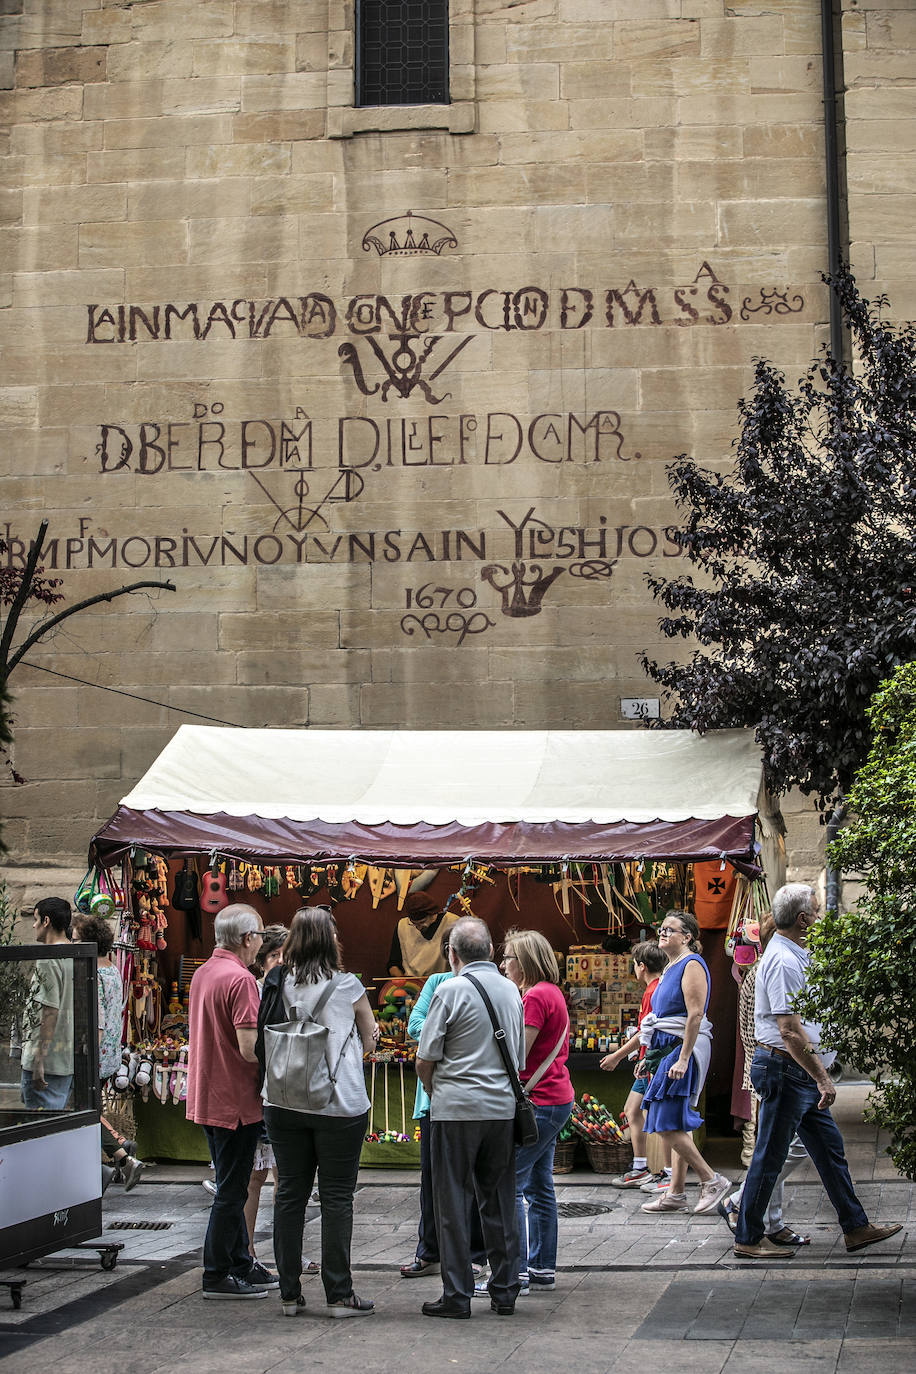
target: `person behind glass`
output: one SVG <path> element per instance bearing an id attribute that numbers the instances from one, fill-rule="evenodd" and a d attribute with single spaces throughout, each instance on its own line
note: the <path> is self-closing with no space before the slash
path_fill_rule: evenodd
<path id="1" fill-rule="evenodd" d="M 639 1030 L 646 1016 L 651 1010 L 651 1000 L 668 960 L 655 941 L 636 943 L 631 950 L 633 976 L 644 988 L 636 1031 L 624 1044 L 601 1059 L 599 1067 L 605 1071 L 614 1071 L 624 1058 L 635 1055 L 637 1059 L 634 1082 L 624 1106 L 624 1113 L 630 1129 L 630 1141 L 634 1155 L 632 1167 L 623 1174 L 615 1176 L 610 1180 L 613 1186 L 621 1188 L 642 1188 L 647 1184 L 664 1183 L 666 1192 L 671 1170 L 668 1168 L 657 1176 L 649 1170 L 646 1154 L 645 1116 L 643 1110 L 643 1100 L 649 1081 L 644 1075 L 645 1046 L 641 1044 Z M 666 1157 L 670 1160 L 670 1151 L 666 1151 Z"/>
<path id="2" fill-rule="evenodd" d="M 35 962 L 22 1019 L 21 1096 L 26 1107 L 33 1110 L 63 1111 L 67 1105 L 73 1082 L 73 984 L 72 961 L 64 959 L 46 959 Z M 33 911 L 33 938 L 36 943 L 47 945 L 70 944 L 71 906 L 64 898 L 50 897 L 38 902 Z"/>
<path id="3" fill-rule="evenodd" d="M 97 983 L 99 1051 L 99 1079 L 103 1086 L 113 1077 L 122 1063 L 123 987 L 121 976 L 111 957 L 114 940 L 113 929 L 107 921 L 90 915 L 77 914 L 74 921 L 75 937 L 79 942 L 94 943 L 97 948 Z M 125 1192 L 134 1189 L 146 1165 L 131 1154 L 130 1149 L 136 1150 L 135 1143 L 118 1136 L 104 1116 L 100 1116 L 102 1151 L 114 1161 L 115 1169 L 102 1165 L 102 1192 L 120 1175 L 125 1185 Z"/>
<path id="4" fill-rule="evenodd" d="M 399 1267 L 401 1276 L 407 1278 L 438 1274 L 440 1269 L 439 1249 L 434 1212 L 430 1149 L 429 1110 L 431 1098 L 418 1078 L 413 1117 L 417 1122 L 420 1135 L 420 1217 L 416 1252 L 413 1261 Z M 443 981 L 453 978 L 454 974 L 450 970 L 427 978 L 410 1014 L 408 1022 L 408 1035 L 418 1042 L 435 991 Z M 472 1262 L 475 1272 L 479 1272 L 486 1258 L 480 1225 L 479 1212 L 475 1206 L 471 1215 L 471 1248 Z M 449 937 L 447 933 L 441 940 L 441 956 L 448 963 Z"/>
<path id="5" fill-rule="evenodd" d="M 652 1011 L 644 1018 L 640 1039 L 649 1045 L 643 1063 L 651 1080 L 642 1100 L 647 1111 L 645 1132 L 659 1134 L 672 1151 L 672 1181 L 667 1191 L 641 1207 L 644 1212 L 687 1211 L 685 1184 L 687 1168 L 692 1168 L 701 1181 L 700 1196 L 692 1211 L 698 1215 L 716 1211 L 718 1203 L 732 1187 L 731 1181 L 713 1170 L 704 1160 L 690 1134 L 704 1122 L 695 1109 L 708 1071 L 711 1047 L 711 1026 L 705 1015 L 710 993 L 710 973 L 700 954 L 698 922 L 692 913 L 680 910 L 667 911 L 658 932 L 660 946 L 668 961 L 652 999 Z"/>
<path id="6" fill-rule="evenodd" d="M 336 1067 L 334 1088 L 327 1106 L 319 1113 L 265 1106 L 266 1131 L 275 1155 L 278 1179 L 274 1207 L 274 1252 L 279 1277 L 283 1314 L 294 1317 L 306 1307 L 301 1289 L 303 1228 L 306 1208 L 317 1173 L 321 1213 L 321 1271 L 329 1317 L 353 1317 L 371 1314 L 375 1304 L 354 1294 L 350 1261 L 354 1194 L 370 1106 L 365 1084 L 363 1055 L 374 1047 L 379 1032 L 362 984 L 356 976 L 342 971 L 342 956 L 334 917 L 327 907 L 305 907 L 295 913 L 282 954 L 283 962 L 265 976 L 258 1025 L 258 1053 L 264 1069 L 264 1028 L 289 1020 L 289 1010 L 310 1014 L 331 981 L 333 990 L 319 1013 L 319 1022 L 329 1028 L 328 1062 Z"/>
<path id="7" fill-rule="evenodd" d="M 526 1053 L 525 1067 L 519 1074 L 534 1105 L 539 1137 L 534 1145 L 516 1147 L 516 1207 L 519 1236 L 519 1279 L 522 1293 L 551 1290 L 556 1287 L 556 1260 L 558 1237 L 557 1203 L 552 1176 L 555 1140 L 571 1115 L 575 1096 L 567 1066 L 569 1047 L 569 1018 L 565 999 L 559 987 L 560 977 L 555 955 L 549 941 L 538 932 L 513 929 L 506 933 L 502 971 L 520 990 L 523 1005 Z"/>
<path id="8" fill-rule="evenodd" d="M 853 1188 L 841 1135 L 829 1109 L 836 1097 L 836 1089 L 827 1071 L 835 1055 L 820 1049 L 820 1025 L 803 1020 L 792 1008 L 807 982 L 810 956 L 806 948 L 807 936 L 819 918 L 819 902 L 811 886 L 787 883 L 774 894 L 772 910 L 776 931 L 763 954 L 755 986 L 755 1030 L 757 1045 L 751 1068 L 751 1082 L 760 1101 L 757 1140 L 745 1182 L 735 1230 L 734 1256 L 746 1259 L 788 1259 L 797 1251 L 778 1245 L 765 1235 L 765 1211 L 796 1131 L 819 1174 L 842 1229 L 846 1251 L 852 1253 L 892 1237 L 902 1229 L 900 1224 L 878 1226 L 871 1224 Z"/>

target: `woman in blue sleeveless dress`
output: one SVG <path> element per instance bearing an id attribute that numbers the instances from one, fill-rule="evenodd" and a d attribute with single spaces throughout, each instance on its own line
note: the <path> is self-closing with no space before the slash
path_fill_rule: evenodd
<path id="1" fill-rule="evenodd" d="M 685 1184 L 687 1168 L 692 1168 L 701 1181 L 700 1198 L 693 1210 L 699 1214 L 714 1212 L 732 1184 L 708 1166 L 696 1146 L 690 1133 L 703 1123 L 695 1108 L 708 1070 L 711 1026 L 704 1016 L 709 1003 L 710 973 L 700 954 L 696 916 L 686 911 L 668 910 L 659 929 L 659 943 L 669 962 L 653 995 L 651 1012 L 642 1025 L 652 1027 L 652 1037 L 643 1063 L 652 1078 L 642 1101 L 647 1114 L 645 1132 L 660 1134 L 672 1151 L 672 1180 L 668 1190 L 641 1208 L 650 1212 L 687 1211 Z"/>

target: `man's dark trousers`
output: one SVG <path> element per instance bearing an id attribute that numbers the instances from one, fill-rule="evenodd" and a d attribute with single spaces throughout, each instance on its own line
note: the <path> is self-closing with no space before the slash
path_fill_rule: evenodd
<path id="1" fill-rule="evenodd" d="M 204 1125 L 214 1167 L 217 1191 L 212 1204 L 204 1245 L 203 1289 L 214 1287 L 230 1275 L 245 1279 L 253 1264 L 248 1249 L 248 1238 L 244 1215 L 244 1208 L 257 1145 L 262 1135 L 262 1122 L 258 1122 L 231 1129 Z"/>
<path id="2" fill-rule="evenodd" d="M 514 1120 L 430 1121 L 430 1146 L 435 1214 L 444 1301 L 450 1305 L 469 1308 L 474 1289 L 471 1249 L 471 1221 L 474 1209 L 479 1209 L 484 1244 L 491 1270 L 489 1289 L 492 1299 L 501 1304 L 513 1305 L 519 1290 L 519 1254 L 515 1197 L 515 1163 Z"/>
<path id="3" fill-rule="evenodd" d="M 797 1133 L 817 1170 L 844 1233 L 868 1224 L 868 1218 L 855 1194 L 847 1163 L 841 1134 L 829 1110 L 818 1108 L 821 1091 L 808 1073 L 795 1062 L 758 1046 L 751 1067 L 751 1081 L 760 1103 L 757 1139 L 744 1187 L 735 1234 L 738 1244 L 758 1244 L 765 1233 L 764 1216 L 777 1178 L 787 1156 L 790 1142 Z"/>
<path id="4" fill-rule="evenodd" d="M 430 1121 L 427 1115 L 418 1119 L 420 1138 L 420 1165 L 421 1169 L 420 1216 L 416 1257 L 422 1261 L 437 1263 L 440 1257 L 434 1210 L 434 1191 L 430 1151 Z M 472 1210 L 470 1238 L 472 1263 L 482 1265 L 486 1257 L 481 1231 L 479 1212 L 476 1207 Z"/>

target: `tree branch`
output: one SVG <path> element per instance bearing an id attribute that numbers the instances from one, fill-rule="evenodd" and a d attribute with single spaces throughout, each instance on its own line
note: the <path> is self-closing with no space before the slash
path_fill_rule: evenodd
<path id="1" fill-rule="evenodd" d="M 18 588 L 10 608 L 0 639 L 0 682 L 8 675 L 7 658 L 15 630 L 22 610 L 28 597 L 35 571 L 48 527 L 48 520 L 41 521 L 37 535 L 32 547 Z"/>
<path id="2" fill-rule="evenodd" d="M 6 671 L 6 678 L 28 651 L 32 647 L 44 637 L 52 628 L 73 615 L 95 604 L 103 602 L 111 602 L 114 598 L 146 588 L 154 588 L 160 590 L 176 591 L 175 585 L 170 582 L 141 581 L 112 591 L 98 594 L 82 601 L 60 612 L 37 628 L 23 643 L 9 661 Z"/>

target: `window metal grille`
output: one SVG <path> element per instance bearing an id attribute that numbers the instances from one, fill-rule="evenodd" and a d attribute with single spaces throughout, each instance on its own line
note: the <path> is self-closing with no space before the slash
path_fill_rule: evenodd
<path id="1" fill-rule="evenodd" d="M 357 0 L 357 105 L 362 106 L 448 104 L 448 0 Z"/>

